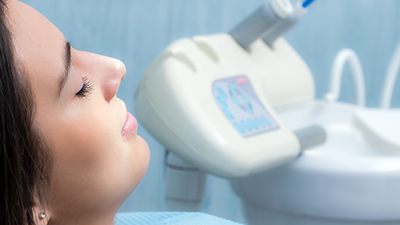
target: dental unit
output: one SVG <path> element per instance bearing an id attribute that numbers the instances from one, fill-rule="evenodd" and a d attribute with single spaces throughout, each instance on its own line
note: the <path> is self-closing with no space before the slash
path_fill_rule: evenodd
<path id="1" fill-rule="evenodd" d="M 397 193 L 400 188 L 400 144 L 395 132 L 400 129 L 400 110 L 388 108 L 400 62 L 400 45 L 388 72 L 386 83 L 387 87 L 382 98 L 383 109 L 367 109 L 362 66 L 356 54 L 350 48 L 339 52 L 332 69 L 330 89 L 324 100 L 316 100 L 313 76 L 306 63 L 282 36 L 287 31 L 307 12 L 313 0 L 297 1 L 293 4 L 288 0 L 269 0 L 228 33 L 184 38 L 173 42 L 154 62 L 145 73 L 135 96 L 136 111 L 139 121 L 166 149 L 165 167 L 167 204 L 169 210 L 199 210 L 205 187 L 207 173 L 230 179 L 233 188 L 242 201 L 247 220 L 249 225 L 266 224 L 308 224 L 350 225 L 357 224 L 400 224 L 400 200 Z M 339 98 L 342 72 L 347 62 L 351 66 L 356 86 L 357 105 L 337 102 Z"/>

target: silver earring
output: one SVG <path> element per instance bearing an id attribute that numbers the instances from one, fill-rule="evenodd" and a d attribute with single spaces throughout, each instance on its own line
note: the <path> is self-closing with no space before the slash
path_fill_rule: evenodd
<path id="1" fill-rule="evenodd" d="M 40 220 L 42 220 L 46 219 L 46 213 L 44 212 L 42 212 L 38 215 Z"/>

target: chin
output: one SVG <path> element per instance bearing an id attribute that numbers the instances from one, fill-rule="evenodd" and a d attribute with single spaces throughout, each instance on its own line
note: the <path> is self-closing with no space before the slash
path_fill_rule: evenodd
<path id="1" fill-rule="evenodd" d="M 130 163 L 131 167 L 131 171 L 130 176 L 127 180 L 131 180 L 131 188 L 130 192 L 132 192 L 140 182 L 144 176 L 147 170 L 149 163 L 150 157 L 150 153 L 148 145 L 145 140 L 141 137 L 140 136 L 136 136 L 134 145 L 132 147 L 132 162 Z"/>

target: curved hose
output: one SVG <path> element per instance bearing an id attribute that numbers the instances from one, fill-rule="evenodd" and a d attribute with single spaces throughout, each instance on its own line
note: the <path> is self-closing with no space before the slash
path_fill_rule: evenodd
<path id="1" fill-rule="evenodd" d="M 349 49 L 342 49 L 337 55 L 334 61 L 333 68 L 332 66 L 331 77 L 330 90 L 325 96 L 326 101 L 335 101 L 339 98 L 341 83 L 343 72 L 344 67 L 346 63 L 349 63 L 350 67 L 352 71 L 353 77 L 355 84 L 357 99 L 357 104 L 360 106 L 365 106 L 366 102 L 366 98 L 364 77 L 362 67 L 359 59 L 357 55 L 353 50 Z"/>
<path id="2" fill-rule="evenodd" d="M 381 104 L 381 108 L 387 109 L 390 108 L 394 89 L 395 87 L 397 76 L 399 72 L 400 68 L 400 42 L 398 45 L 395 53 L 388 68 L 384 84 L 382 91 Z"/>

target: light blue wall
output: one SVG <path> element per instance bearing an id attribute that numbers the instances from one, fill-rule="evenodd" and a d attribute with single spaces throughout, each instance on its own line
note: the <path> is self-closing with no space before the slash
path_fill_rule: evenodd
<path id="1" fill-rule="evenodd" d="M 128 75 L 118 94 L 127 102 L 129 109 L 133 111 L 133 93 L 144 70 L 158 54 L 173 40 L 186 36 L 227 31 L 263 2 L 262 0 L 135 0 L 43 0 L 39 1 L 27 0 L 27 2 L 49 17 L 65 34 L 73 43 L 74 47 L 120 58 L 127 64 Z M 318 0 L 308 15 L 287 35 L 288 39 L 305 59 L 313 72 L 317 86 L 318 96 L 322 96 L 327 90 L 331 63 L 335 54 L 340 48 L 349 47 L 355 49 L 359 54 L 364 66 L 368 93 L 368 104 L 375 107 L 378 103 L 384 72 L 398 40 L 400 42 L 400 0 Z M 163 155 L 162 148 L 144 130 L 139 131 L 148 141 L 152 150 L 152 159 L 148 173 L 135 193 L 124 206 L 122 210 L 163 210 L 163 182 L 162 175 Z M 242 217 L 238 200 L 231 192 L 226 181 L 211 177 L 210 189 L 207 193 L 205 210 L 221 216 L 233 218 L 240 221 Z M 354 101 L 351 79 L 346 78 L 344 86 L 342 99 L 350 102 Z M 399 88 L 396 88 L 395 105 L 400 106 Z"/>

